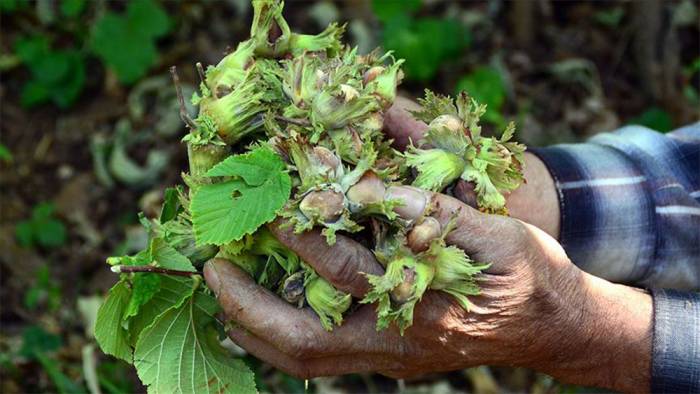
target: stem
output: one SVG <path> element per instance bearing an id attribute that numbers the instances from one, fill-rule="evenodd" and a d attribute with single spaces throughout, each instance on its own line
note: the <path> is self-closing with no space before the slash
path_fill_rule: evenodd
<path id="1" fill-rule="evenodd" d="M 211 90 L 211 87 L 208 86 L 206 82 L 206 79 L 205 72 L 201 63 L 202 62 L 197 62 L 196 64 L 196 68 L 199 75 L 199 77 L 201 81 L 207 88 Z"/>
<path id="2" fill-rule="evenodd" d="M 180 116 L 184 123 L 191 129 L 196 129 L 197 127 L 196 123 L 192 119 L 187 112 L 184 101 L 184 96 L 183 96 L 178 74 L 177 75 L 176 66 L 171 66 L 170 70 L 175 87 L 180 108 Z"/>
<path id="3" fill-rule="evenodd" d="M 186 277 L 190 277 L 194 275 L 198 275 L 198 273 L 196 272 L 185 271 L 168 269 L 149 265 L 135 266 L 119 265 L 115 265 L 117 266 L 112 266 L 111 270 L 116 273 L 153 273 Z"/>
<path id="4" fill-rule="evenodd" d="M 290 118 L 278 115 L 275 115 L 275 119 L 281 121 L 292 124 L 300 126 L 307 126 L 311 124 L 307 121 L 308 120 Z"/>

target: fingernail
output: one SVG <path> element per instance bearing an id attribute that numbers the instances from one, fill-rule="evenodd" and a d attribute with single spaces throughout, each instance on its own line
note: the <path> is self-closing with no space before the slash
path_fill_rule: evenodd
<path id="1" fill-rule="evenodd" d="M 426 193 L 420 189 L 408 186 L 392 186 L 387 189 L 385 196 L 386 200 L 396 199 L 397 200 L 401 200 L 403 204 L 394 208 L 394 211 L 403 218 L 409 220 L 413 220 L 419 218 L 424 213 L 428 199 Z"/>
<path id="2" fill-rule="evenodd" d="M 204 272 L 205 279 L 208 287 L 212 290 L 217 298 L 218 298 L 220 290 L 220 278 L 219 273 L 217 269 L 215 260 L 211 260 L 205 263 Z"/>

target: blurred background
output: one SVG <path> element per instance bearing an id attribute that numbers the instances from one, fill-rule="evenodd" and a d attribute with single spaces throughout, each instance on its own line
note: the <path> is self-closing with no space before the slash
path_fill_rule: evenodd
<path id="1" fill-rule="evenodd" d="M 194 62 L 216 63 L 228 49 L 247 36 L 252 13 L 248 0 L 182 1 L 0 0 L 0 131 L 0 392 L 70 392 L 115 393 L 144 391 L 131 367 L 101 354 L 92 337 L 92 324 L 104 293 L 117 279 L 104 262 L 107 256 L 142 250 L 147 238 L 136 217 L 139 210 L 152 217 L 161 202 L 163 189 L 176 183 L 186 164 L 186 153 L 179 141 L 184 134 L 167 68 L 175 64 L 190 91 L 195 80 Z M 346 41 L 365 52 L 377 46 L 394 50 L 397 58 L 406 58 L 402 95 L 418 97 L 426 87 L 449 95 L 464 89 L 487 105 L 486 128 L 499 128 L 509 120 L 517 121 L 517 138 L 531 146 L 580 141 L 596 133 L 611 130 L 626 124 L 642 124 L 662 132 L 700 119 L 700 41 L 698 1 L 505 1 L 453 2 L 437 0 L 407 0 L 287 1 L 285 14 L 293 30 L 316 34 L 332 21 L 347 22 Z M 311 380 L 308 392 L 454 392 L 590 392 L 594 389 L 560 385 L 549 377 L 521 369 L 482 367 L 403 382 L 374 375 L 356 375 Z M 260 390 L 272 392 L 304 392 L 304 383 L 248 357 L 258 376 Z"/>

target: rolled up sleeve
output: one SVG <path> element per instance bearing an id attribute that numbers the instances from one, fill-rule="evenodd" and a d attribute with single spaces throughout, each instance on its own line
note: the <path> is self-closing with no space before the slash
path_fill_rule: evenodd
<path id="1" fill-rule="evenodd" d="M 700 289 L 700 123 L 665 135 L 639 126 L 629 126 L 612 133 L 600 134 L 584 144 L 566 144 L 532 150 L 547 166 L 554 180 L 559 199 L 561 216 L 559 241 L 575 263 L 588 272 L 612 281 L 644 286 L 693 290 Z"/>
<path id="2" fill-rule="evenodd" d="M 654 328 L 651 388 L 651 393 L 700 393 L 700 293 L 685 293 L 673 290 L 651 290 L 654 301 Z"/>

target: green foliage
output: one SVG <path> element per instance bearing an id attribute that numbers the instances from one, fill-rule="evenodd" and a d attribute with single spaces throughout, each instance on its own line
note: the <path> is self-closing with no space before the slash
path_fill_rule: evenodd
<path id="1" fill-rule="evenodd" d="M 60 289 L 56 282 L 51 278 L 49 268 L 46 264 L 37 269 L 35 283 L 27 289 L 27 291 L 24 295 L 24 304 L 28 309 L 33 310 L 37 308 L 41 303 L 45 303 L 46 307 L 51 311 L 57 310 L 60 305 L 61 299 L 61 294 Z"/>
<path id="2" fill-rule="evenodd" d="M 81 386 L 75 383 L 61 371 L 60 364 L 50 355 L 62 346 L 62 341 L 60 337 L 54 334 L 49 333 L 40 327 L 36 326 L 30 326 L 24 330 L 22 346 L 18 354 L 28 359 L 36 361 L 40 364 L 56 387 L 57 391 L 62 394 L 67 393 L 80 393 L 85 392 Z"/>
<path id="3" fill-rule="evenodd" d="M 609 27 L 618 27 L 625 15 L 625 10 L 619 6 L 608 9 L 599 11 L 594 14 L 594 20 L 603 25 Z"/>
<path id="4" fill-rule="evenodd" d="M 700 57 L 698 57 L 690 64 L 684 68 L 684 73 L 685 77 L 688 82 L 683 88 L 683 93 L 690 105 L 696 107 L 700 107 L 700 86 L 692 84 L 693 78 L 696 73 L 700 72 Z"/>
<path id="5" fill-rule="evenodd" d="M 641 125 L 663 133 L 670 131 L 673 127 L 673 123 L 670 114 L 666 111 L 657 107 L 651 107 L 637 117 L 630 119 L 628 123 L 631 124 Z"/>
<path id="6" fill-rule="evenodd" d="M 51 49 L 47 38 L 43 36 L 22 37 L 15 42 L 14 50 L 21 61 L 30 70 L 31 78 L 22 88 L 21 101 L 24 106 L 31 106 L 50 101 L 62 108 L 67 108 L 74 102 L 81 93 L 85 80 L 85 68 L 83 55 L 75 49 L 67 49 L 57 50 Z"/>
<path id="7" fill-rule="evenodd" d="M 68 17 L 75 17 L 81 14 L 84 9 L 86 4 L 86 0 L 62 0 L 60 5 L 60 9 L 63 16 Z"/>
<path id="8" fill-rule="evenodd" d="M 433 79 L 442 63 L 456 57 L 470 44 L 471 38 L 469 33 L 459 21 L 450 19 L 441 19 L 429 17 L 414 17 L 409 14 L 420 9 L 421 0 L 413 0 L 404 2 L 391 0 L 382 1 L 374 0 L 372 5 L 377 17 L 382 21 L 384 28 L 382 35 L 384 49 L 394 51 L 395 56 L 405 59 L 403 66 L 407 78 L 412 80 L 425 81 Z"/>
<path id="9" fill-rule="evenodd" d="M 11 163 L 13 160 L 13 156 L 10 150 L 4 144 L 0 143 L 0 161 L 7 163 Z"/>
<path id="10" fill-rule="evenodd" d="M 125 13 L 119 14 L 110 11 L 105 13 L 95 24 L 92 32 L 91 43 L 92 50 L 99 56 L 108 67 L 114 71 L 121 82 L 127 84 L 133 83 L 146 74 L 150 67 L 154 65 L 157 59 L 157 53 L 155 41 L 166 34 L 171 29 L 171 21 L 164 9 L 158 4 L 152 0 L 135 0 L 129 3 Z"/>
<path id="11" fill-rule="evenodd" d="M 152 324 L 141 332 L 134 355 L 134 364 L 143 383 L 149 386 L 149 392 L 176 393 L 196 393 L 203 392 L 212 393 L 228 392 L 249 393 L 256 392 L 252 373 L 242 361 L 231 359 L 228 353 L 219 343 L 215 316 L 219 309 L 215 299 L 208 295 L 198 292 L 172 307 L 156 318 Z"/>
<path id="12" fill-rule="evenodd" d="M 131 295 L 131 291 L 125 281 L 121 281 L 111 288 L 105 301 L 98 311 L 95 329 L 95 337 L 103 352 L 128 362 L 132 363 L 132 351 L 129 344 L 127 329 L 122 324 L 122 318 L 125 314 L 129 304 Z"/>
<path id="13" fill-rule="evenodd" d="M 11 13 L 24 8 L 28 5 L 28 0 L 0 0 L 0 12 Z"/>
<path id="14" fill-rule="evenodd" d="M 422 7 L 422 0 L 372 0 L 371 4 L 373 12 L 380 21 L 386 22 L 399 15 L 416 12 Z"/>
<path id="15" fill-rule="evenodd" d="M 46 248 L 53 248 L 61 246 L 66 242 L 67 235 L 65 227 L 62 222 L 54 217 L 55 206 L 50 203 L 40 203 L 33 208 L 32 215 L 30 219 L 19 222 L 16 226 L 15 231 L 16 237 L 20 245 L 24 247 L 30 247 L 37 245 Z"/>
<path id="16" fill-rule="evenodd" d="M 456 95 L 464 91 L 466 92 L 480 103 L 486 105 L 486 111 L 483 116 L 483 120 L 499 127 L 505 127 L 505 120 L 501 114 L 501 109 L 506 97 L 505 87 L 500 72 L 494 67 L 483 66 L 476 69 L 469 74 L 462 77 L 458 82 L 456 86 Z"/>
<path id="17" fill-rule="evenodd" d="M 242 361 L 233 359 L 219 343 L 218 334 L 223 327 L 214 316 L 220 311 L 215 299 L 200 286 L 202 278 L 198 276 L 188 279 L 152 274 L 138 274 L 159 277 L 160 287 L 156 292 L 134 286 L 137 276 L 130 277 L 125 274 L 117 285 L 112 288 L 105 302 L 98 312 L 95 336 L 103 351 L 135 365 L 139 376 L 149 388 L 149 392 L 255 392 L 255 386 L 252 373 Z M 128 313 L 128 304 L 135 298 L 142 299 L 146 298 L 142 291 L 148 292 L 148 301 L 142 304 L 136 313 Z"/>
<path id="18" fill-rule="evenodd" d="M 52 352 L 59 349 L 62 345 L 62 340 L 58 335 L 52 334 L 47 332 L 39 326 L 29 326 L 23 331 L 22 340 L 22 346 L 19 351 L 20 355 L 27 358 L 34 358 L 37 353 L 45 353 Z"/>
<path id="19" fill-rule="evenodd" d="M 202 186 L 194 195 L 191 203 L 192 219 L 197 243 L 222 245 L 234 240 L 239 240 L 246 234 L 251 234 L 261 225 L 274 219 L 277 212 L 288 199 L 291 192 L 291 179 L 285 171 L 285 163 L 269 148 L 259 147 L 248 153 L 231 156 L 208 171 L 206 177 L 230 177 L 228 181 Z"/>

